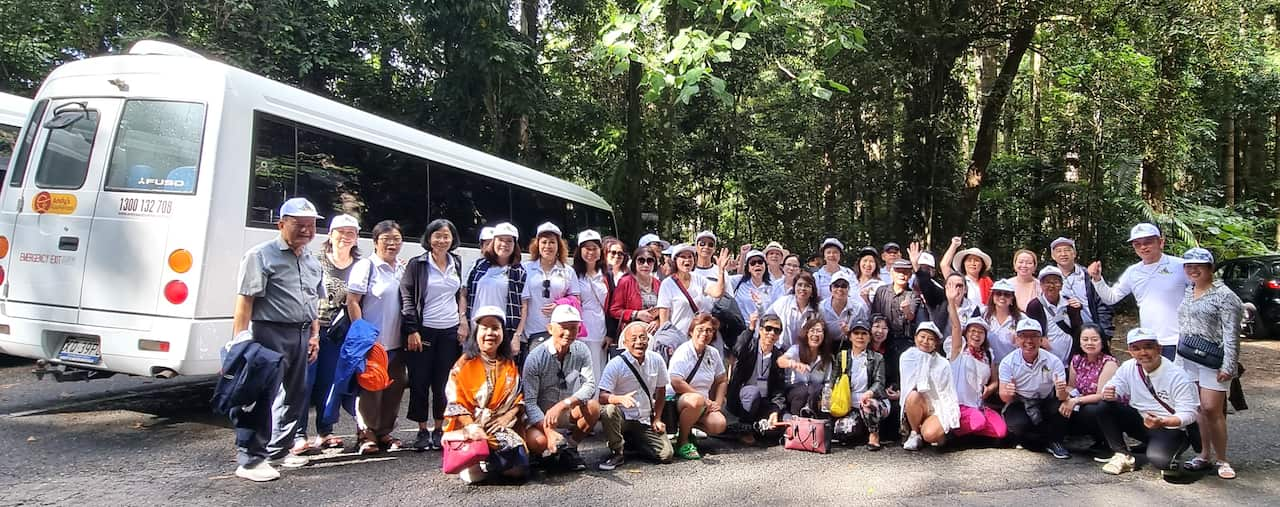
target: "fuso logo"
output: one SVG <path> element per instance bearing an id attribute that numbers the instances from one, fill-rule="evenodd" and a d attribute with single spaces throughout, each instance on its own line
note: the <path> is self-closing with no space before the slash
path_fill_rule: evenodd
<path id="1" fill-rule="evenodd" d="M 42 214 L 48 212 L 52 204 L 52 195 L 48 192 L 40 192 L 35 197 L 32 203 L 32 209 L 36 212 Z"/>

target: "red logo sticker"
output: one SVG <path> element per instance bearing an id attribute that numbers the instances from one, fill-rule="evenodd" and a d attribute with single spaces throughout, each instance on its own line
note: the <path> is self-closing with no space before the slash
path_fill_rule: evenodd
<path id="1" fill-rule="evenodd" d="M 32 209 L 37 213 L 42 214 L 48 212 L 52 204 L 52 195 L 48 192 L 40 192 L 35 197 L 32 203 Z"/>

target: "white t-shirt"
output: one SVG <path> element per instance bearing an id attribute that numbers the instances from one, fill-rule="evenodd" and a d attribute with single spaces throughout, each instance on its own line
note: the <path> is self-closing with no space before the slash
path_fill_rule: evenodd
<path id="1" fill-rule="evenodd" d="M 851 287 L 850 292 L 850 298 L 857 298 L 863 300 L 861 297 L 863 290 L 869 289 L 866 302 L 874 302 L 875 293 L 884 282 L 879 278 L 873 277 L 865 281 L 855 281 Z"/>
<path id="2" fill-rule="evenodd" d="M 605 310 L 604 305 L 608 295 L 603 272 L 598 270 L 589 280 L 586 276 L 575 277 L 575 287 L 571 292 L 578 294 L 581 302 L 583 324 L 586 328 L 588 335 L 581 340 L 598 343 L 602 341 L 607 331 L 605 327 Z"/>
<path id="3" fill-rule="evenodd" d="M 1160 366 L 1154 371 L 1145 375 L 1160 398 L 1158 402 L 1143 381 L 1139 371 L 1141 367 L 1134 359 L 1129 359 L 1122 364 L 1108 382 L 1106 386 L 1115 386 L 1117 399 L 1127 400 L 1128 405 L 1141 413 L 1150 412 L 1161 416 L 1178 415 L 1182 428 L 1197 421 L 1200 404 L 1198 390 L 1192 379 L 1187 376 L 1184 369 L 1177 367 L 1174 362 L 1162 358 Z M 1173 415 L 1161 405 L 1160 400 L 1174 409 Z M 1099 387 L 1100 392 L 1106 388 Z"/>
<path id="4" fill-rule="evenodd" d="M 831 280 L 835 273 L 829 272 L 827 266 L 824 264 L 813 273 L 817 287 L 817 292 L 821 300 L 825 300 L 829 298 L 831 294 L 830 286 Z M 856 278 L 851 269 L 840 265 L 836 272 L 844 272 L 851 280 Z"/>
<path id="5" fill-rule="evenodd" d="M 1161 259 L 1150 265 L 1139 262 L 1128 267 L 1121 276 L 1114 287 L 1110 286 L 1103 279 L 1093 283 L 1102 302 L 1113 305 L 1133 293 L 1139 309 L 1141 326 L 1153 330 L 1162 346 L 1177 346 L 1179 339 L 1178 308 L 1182 301 L 1188 282 L 1180 259 L 1163 253 Z"/>
<path id="6" fill-rule="evenodd" d="M 433 329 L 447 329 L 459 325 L 457 296 L 461 283 L 458 273 L 458 268 L 451 255 L 447 255 L 447 266 L 443 272 L 429 255 L 424 268 L 430 270 L 427 277 L 427 284 L 421 318 L 421 326 Z"/>
<path id="7" fill-rule="evenodd" d="M 983 406 L 981 395 L 991 377 L 991 364 L 973 357 L 967 350 L 962 349 L 959 358 L 952 361 L 953 382 L 955 386 L 958 403 L 962 406 L 978 408 Z"/>
<path id="8" fill-rule="evenodd" d="M 770 313 L 775 313 L 781 318 L 783 330 L 779 338 L 778 347 L 790 348 L 794 343 L 805 321 L 809 318 L 819 317 L 821 313 L 808 307 L 801 309 L 797 307 L 795 295 L 788 295 L 775 301 L 770 309 Z"/>
<path id="9" fill-rule="evenodd" d="M 539 261 L 526 261 L 523 266 L 527 274 L 526 281 L 521 298 L 529 303 L 524 327 L 526 335 L 532 335 L 547 331 L 549 316 L 542 313 L 542 307 L 549 303 L 553 303 L 558 299 L 575 294 L 577 284 L 576 275 L 572 268 L 558 262 L 553 265 L 549 272 L 544 272 Z M 543 297 L 544 288 L 548 288 L 550 297 Z M 549 286 L 544 287 L 544 281 L 550 281 Z"/>
<path id="10" fill-rule="evenodd" d="M 865 392 L 869 386 L 869 378 L 867 368 L 868 355 L 865 349 L 862 353 L 854 355 L 852 351 L 848 351 L 849 356 L 848 361 L 850 376 L 850 389 L 854 400 L 858 399 L 858 396 Z"/>
<path id="11" fill-rule="evenodd" d="M 1055 391 L 1054 383 L 1055 379 L 1067 380 L 1066 371 L 1062 362 L 1054 355 L 1046 351 L 1038 349 L 1038 353 L 1035 361 L 1029 365 L 1023 358 L 1021 352 L 1011 353 L 1002 360 L 999 366 L 999 379 L 1000 383 L 1014 382 L 1016 394 L 1026 399 L 1042 399 L 1052 396 Z"/>
<path id="12" fill-rule="evenodd" d="M 775 284 L 769 283 L 757 286 L 747 275 L 733 275 L 728 278 L 725 287 L 726 291 L 732 291 L 740 313 L 744 320 L 749 320 L 751 314 L 762 308 L 767 309 L 773 300 Z M 753 292 L 760 301 L 759 307 L 752 298 Z M 748 277 L 746 281 L 742 281 L 744 277 Z"/>
<path id="13" fill-rule="evenodd" d="M 474 293 L 474 305 L 470 310 L 487 306 L 495 306 L 506 310 L 508 301 L 508 268 L 495 266 L 490 268 L 475 282 L 475 286 L 468 289 Z"/>
<path id="14" fill-rule="evenodd" d="M 1042 294 L 1039 299 L 1046 316 L 1046 327 L 1043 333 L 1049 340 L 1052 353 L 1064 364 L 1068 364 L 1073 342 L 1072 336 L 1059 325 L 1059 321 L 1070 325 L 1070 319 L 1068 313 L 1067 299 L 1060 296 L 1057 306 L 1049 302 Z"/>
<path id="15" fill-rule="evenodd" d="M 709 345 L 705 348 L 702 365 L 698 369 L 693 379 L 685 378 L 694 369 L 698 356 L 692 341 L 688 341 L 681 345 L 673 352 L 668 369 L 669 375 L 673 378 L 680 378 L 684 380 L 696 391 L 704 396 L 710 398 L 710 389 L 716 377 L 724 375 L 726 371 L 720 354 L 716 348 Z M 668 386 L 668 393 L 675 393 L 674 387 Z"/>
<path id="16" fill-rule="evenodd" d="M 709 282 L 713 283 L 719 280 L 719 273 L 720 275 L 719 267 L 713 264 L 711 267 L 695 267 L 692 271 L 692 273 L 700 275 Z"/>
<path id="17" fill-rule="evenodd" d="M 714 302 L 704 295 L 708 281 L 698 273 L 692 273 L 686 290 L 699 308 L 690 308 L 689 301 L 681 291 L 674 276 L 668 277 L 661 282 L 659 290 L 657 308 L 664 308 L 670 310 L 669 321 L 682 333 L 688 334 L 690 325 L 697 312 L 701 310 L 709 310 Z"/>
<path id="18" fill-rule="evenodd" d="M 986 319 L 989 327 L 987 339 L 990 344 L 994 363 L 999 364 L 1006 356 L 1019 348 L 1015 342 L 1016 336 L 1015 332 L 1018 319 L 1011 315 L 1002 323 L 993 315 L 988 315 Z"/>
<path id="19" fill-rule="evenodd" d="M 404 268 L 398 263 L 394 265 L 388 264 L 375 254 L 361 259 L 352 266 L 348 282 L 348 293 L 362 295 L 360 303 L 362 319 L 376 326 L 379 331 L 377 341 L 388 351 L 403 347 L 403 337 L 400 331 L 400 314 L 401 306 L 399 283 Z"/>
<path id="20" fill-rule="evenodd" d="M 607 391 L 616 395 L 623 395 L 635 391 L 634 397 L 637 406 L 632 408 L 619 407 L 626 419 L 640 422 L 646 425 L 650 423 L 650 416 L 655 403 L 663 403 L 665 400 L 652 400 L 653 390 L 667 386 L 670 382 L 668 371 L 660 355 L 652 351 L 647 351 L 643 365 L 638 365 L 628 350 L 609 360 L 603 371 L 599 387 L 601 391 Z M 627 366 L 628 362 L 635 366 L 636 371 L 640 373 L 648 387 L 648 393 L 640 385 L 631 369 Z"/>

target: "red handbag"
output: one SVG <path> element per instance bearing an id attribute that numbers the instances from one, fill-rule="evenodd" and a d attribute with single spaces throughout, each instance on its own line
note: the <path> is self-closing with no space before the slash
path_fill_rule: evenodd
<path id="1" fill-rule="evenodd" d="M 457 474 L 489 458 L 489 448 L 487 440 L 467 440 L 457 436 L 451 438 L 447 436 L 441 442 L 443 447 L 442 460 L 442 469 L 445 474 Z"/>
<path id="2" fill-rule="evenodd" d="M 832 429 L 830 420 L 824 420 L 800 417 L 794 417 L 788 421 L 788 425 L 785 431 L 785 449 L 805 451 L 825 454 L 829 453 L 832 440 Z"/>

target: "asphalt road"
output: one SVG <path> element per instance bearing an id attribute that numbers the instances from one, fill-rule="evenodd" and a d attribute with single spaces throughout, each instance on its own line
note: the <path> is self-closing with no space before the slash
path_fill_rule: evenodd
<path id="1" fill-rule="evenodd" d="M 440 474 L 438 453 L 401 452 L 367 458 L 341 453 L 328 454 L 272 483 L 254 484 L 235 478 L 233 436 L 226 419 L 211 415 L 207 401 L 213 387 L 208 379 L 182 378 L 167 381 L 121 377 L 82 383 L 36 382 L 28 362 L 0 356 L 0 456 L 0 505 L 73 504 L 100 505 L 393 505 L 450 504 L 679 505 L 788 504 L 925 505 L 1092 504 L 1191 505 L 1198 504 L 1275 505 L 1280 492 L 1280 440 L 1275 435 L 1280 426 L 1280 342 L 1247 342 L 1242 355 L 1251 372 L 1244 378 L 1251 409 L 1229 417 L 1232 462 L 1240 477 L 1233 482 L 1206 476 L 1190 484 L 1165 483 L 1156 471 L 1145 469 L 1118 477 L 1105 475 L 1094 462 L 1081 455 L 1060 462 L 1047 455 L 1012 449 L 972 449 L 910 453 L 892 445 L 874 455 L 857 446 L 822 456 L 772 448 L 750 448 L 711 438 L 704 460 L 656 466 L 635 457 L 617 471 L 541 475 L 521 486 L 466 486 L 453 477 Z M 593 465 L 607 453 L 600 441 L 584 443 L 583 453 Z M 344 418 L 338 429 L 352 442 L 352 423 Z M 410 440 L 415 430 L 402 421 L 399 437 Z"/>

